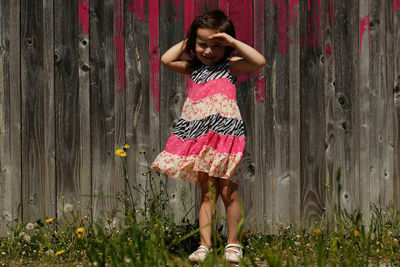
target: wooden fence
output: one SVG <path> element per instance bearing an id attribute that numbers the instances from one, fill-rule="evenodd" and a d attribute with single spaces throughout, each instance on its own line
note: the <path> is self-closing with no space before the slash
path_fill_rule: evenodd
<path id="1" fill-rule="evenodd" d="M 178 120 L 185 96 L 186 81 L 183 75 L 172 72 L 160 64 L 159 58 L 170 46 L 181 40 L 194 17 L 208 8 L 220 7 L 234 20 L 238 39 L 252 45 L 266 56 L 267 65 L 258 72 L 240 75 L 237 94 L 247 133 L 247 140 L 240 191 L 244 203 L 247 227 L 253 230 L 263 230 L 278 223 L 299 222 L 306 225 L 318 218 L 330 205 L 330 198 L 350 210 L 361 207 L 368 218 L 370 204 L 380 202 L 386 206 L 400 191 L 399 145 L 400 97 L 400 0 L 253 0 L 70 0 L 0 0 L 0 232 L 4 232 L 8 223 L 16 218 L 29 221 L 46 216 L 54 217 L 62 211 L 63 201 L 90 207 L 95 217 L 108 216 L 120 207 L 119 201 L 103 195 L 114 195 L 126 189 L 121 170 L 114 160 L 114 150 L 126 143 L 132 146 L 128 152 L 128 170 L 130 182 L 137 185 L 146 183 L 147 160 L 151 160 L 162 150 L 174 123 Z M 179 218 L 182 214 L 182 197 L 189 208 L 198 200 L 198 192 L 193 185 L 166 179 L 171 204 Z M 339 180 L 335 179 L 338 168 L 342 172 Z"/>

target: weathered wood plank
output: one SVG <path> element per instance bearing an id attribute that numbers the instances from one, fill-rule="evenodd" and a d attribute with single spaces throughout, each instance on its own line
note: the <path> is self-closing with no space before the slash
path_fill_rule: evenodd
<path id="1" fill-rule="evenodd" d="M 83 177 L 80 177 L 80 156 L 80 131 L 80 102 L 79 69 L 79 22 L 78 18 L 79 2 L 76 1 L 56 2 L 54 7 L 55 15 L 55 77 L 56 129 L 56 154 L 57 176 L 57 212 L 59 216 L 62 213 L 64 204 L 66 203 L 75 203 L 79 201 L 80 182 Z M 60 199 L 64 198 L 64 202 Z"/>
<path id="2" fill-rule="evenodd" d="M 35 219 L 40 218 L 51 211 L 46 211 L 46 203 L 47 199 L 51 199 L 47 190 L 54 190 L 47 187 L 46 178 L 45 162 L 47 158 L 45 154 L 45 132 L 44 115 L 45 96 L 44 83 L 45 77 L 44 68 L 44 64 L 49 62 L 44 62 L 44 30 L 41 26 L 43 22 L 43 2 L 33 1 L 21 1 L 21 86 L 22 120 L 22 196 L 23 218 L 26 221 L 31 221 Z"/>
<path id="3" fill-rule="evenodd" d="M 388 205 L 393 195 L 393 163 L 392 159 L 393 151 L 391 144 L 393 144 L 393 108 L 392 91 L 390 88 L 393 83 L 393 75 L 392 71 L 393 61 L 392 51 L 393 26 L 391 18 L 393 7 L 392 3 L 379 4 L 371 1 L 370 6 L 370 51 L 372 51 L 370 59 L 370 71 L 369 76 L 371 88 L 370 95 L 370 124 L 374 125 L 370 141 L 372 145 L 371 148 L 371 160 L 377 165 L 373 166 L 373 174 L 371 184 L 371 191 L 372 195 L 370 201 L 380 201 L 384 206 Z"/>
<path id="4" fill-rule="evenodd" d="M 79 59 L 79 69 L 78 73 L 79 77 L 79 153 L 79 172 L 79 178 L 77 188 L 77 190 L 80 195 L 78 198 L 81 204 L 81 214 L 84 215 L 89 213 L 89 208 L 92 204 L 92 199 L 90 196 L 92 192 L 91 163 L 91 147 L 90 106 L 90 80 L 89 45 L 89 0 L 79 0 L 78 7 L 79 30 L 78 34 L 78 38 L 75 42 L 78 47 Z"/>
<path id="5" fill-rule="evenodd" d="M 302 223 L 309 224 L 320 217 L 323 212 L 325 204 L 324 188 L 325 176 L 325 142 L 324 138 L 325 126 L 324 92 L 323 87 L 323 67 L 321 63 L 322 50 L 321 47 L 321 0 L 310 0 L 309 5 L 305 2 L 300 2 L 300 17 L 301 29 L 300 34 L 301 38 L 300 67 L 301 108 L 300 112 L 301 124 L 300 139 L 301 137 L 301 203 Z"/>
<path id="6" fill-rule="evenodd" d="M 262 197 L 254 195 L 255 202 L 260 197 L 263 201 L 264 208 L 263 213 L 263 217 L 260 223 L 261 230 L 267 226 L 272 227 L 272 230 L 276 229 L 275 206 L 275 171 L 275 142 L 273 126 L 274 124 L 273 118 L 274 114 L 273 99 L 273 82 L 274 84 L 273 76 L 275 65 L 274 56 L 276 52 L 276 40 L 275 19 L 276 11 L 272 1 L 265 1 L 264 34 L 264 45 L 266 62 L 265 71 L 265 94 L 264 111 L 256 116 L 260 116 L 259 120 L 263 120 L 259 130 L 260 138 L 257 143 L 264 144 L 265 148 L 265 152 L 260 159 L 264 161 L 264 168 L 257 175 L 257 179 L 262 179 L 264 183 L 260 193 L 264 196 Z M 257 121 L 256 125 L 261 122 Z"/>
<path id="7" fill-rule="evenodd" d="M 46 208 L 44 209 L 48 217 L 56 217 L 56 203 L 57 199 L 56 192 L 56 161 L 55 154 L 56 156 L 55 141 L 56 137 L 55 132 L 55 94 L 54 85 L 55 87 L 54 78 L 54 3 L 50 0 L 43 0 L 43 46 L 44 79 L 43 83 L 44 89 L 44 130 L 44 169 L 45 173 L 44 176 L 46 188 L 45 203 Z"/>
<path id="8" fill-rule="evenodd" d="M 290 94 L 289 99 L 289 123 L 289 146 L 288 151 L 289 155 L 288 164 L 289 162 L 290 186 L 290 221 L 296 223 L 300 223 L 300 199 L 301 195 L 300 186 L 300 170 L 301 166 L 300 155 L 300 114 L 299 112 L 301 108 L 300 103 L 300 40 L 299 29 L 300 25 L 299 6 L 299 1 L 295 0 L 289 0 L 289 24 L 288 37 L 289 41 L 288 48 L 288 56 L 289 90 Z"/>
<path id="9" fill-rule="evenodd" d="M 9 106 L 13 108 L 9 115 L 10 121 L 9 139 L 10 167 L 11 167 L 6 173 L 6 197 L 6 207 L 9 213 L 7 218 L 11 220 L 18 219 L 22 219 L 22 195 L 20 195 L 22 186 L 22 164 L 21 160 L 22 144 L 22 135 L 21 130 L 22 124 L 21 113 L 22 113 L 21 100 L 21 36 L 14 34 L 10 34 L 10 94 Z M 20 1 L 10 1 L 9 19 L 10 25 L 9 29 L 19 33 L 21 29 L 21 14 L 20 16 L 21 5 Z"/>
<path id="10" fill-rule="evenodd" d="M 357 67 L 359 50 L 358 33 L 359 29 L 358 22 L 358 3 L 350 2 L 345 2 L 335 3 L 328 0 L 325 4 L 324 50 L 325 48 L 325 82 L 326 120 L 326 141 L 327 175 L 329 178 L 329 187 L 327 190 L 327 206 L 331 209 L 330 205 L 338 205 L 350 211 L 354 209 L 358 205 L 359 197 L 359 182 L 357 181 L 358 163 L 359 134 L 358 111 L 358 84 Z M 336 180 L 337 172 L 341 169 L 341 176 L 339 181 Z M 331 203 L 333 195 L 336 203 Z"/>
<path id="11" fill-rule="evenodd" d="M 112 216 L 118 212 L 120 203 L 114 198 L 123 188 L 123 181 L 121 176 L 117 176 L 118 172 L 116 169 L 114 152 L 119 141 L 117 137 L 120 133 L 120 129 L 115 129 L 119 124 L 124 122 L 120 116 L 120 110 L 116 109 L 115 105 L 122 96 L 117 90 L 115 79 L 115 60 L 114 25 L 114 0 L 101 1 L 92 0 L 89 2 L 90 10 L 90 19 L 89 23 L 90 31 L 90 43 L 91 43 L 89 55 L 90 66 L 91 106 L 91 129 L 92 173 L 93 211 L 94 218 Z"/>
<path id="12" fill-rule="evenodd" d="M 400 207 L 400 164 L 397 163 L 400 161 L 400 46 L 396 45 L 400 43 L 400 31 L 395 30 L 393 38 L 394 60 L 394 67 L 393 71 L 394 79 L 393 83 L 394 115 L 394 153 L 393 157 L 394 165 L 394 186 L 394 195 L 396 198 L 397 209 Z M 399 29 L 400 25 L 400 4 L 397 0 L 397 5 L 393 5 L 393 29 Z"/>
<path id="13" fill-rule="evenodd" d="M 369 124 L 368 114 L 370 109 L 369 97 L 370 87 L 369 81 L 370 63 L 370 54 L 369 43 L 370 45 L 369 22 L 370 17 L 369 12 L 369 1 L 363 0 L 359 0 L 359 21 L 360 37 L 359 41 L 360 45 L 359 49 L 359 89 L 361 93 L 359 94 L 360 112 L 360 156 L 360 208 L 364 211 L 365 217 L 367 220 L 370 216 L 370 179 L 371 162 L 370 155 L 370 128 L 374 126 L 370 125 Z"/>
<path id="14" fill-rule="evenodd" d="M 290 109 L 296 107 L 290 107 L 290 102 L 291 92 L 289 88 L 289 66 L 291 59 L 287 59 L 288 40 L 287 36 L 288 20 L 288 1 L 284 0 L 274 2 L 274 7 L 276 14 L 275 28 L 276 44 L 275 52 L 273 57 L 272 82 L 273 128 L 275 143 L 274 152 L 275 162 L 273 179 L 274 179 L 275 190 L 274 209 L 275 209 L 274 216 L 279 223 L 287 224 L 290 222 L 291 208 L 291 169 L 289 160 L 290 150 Z"/>
<path id="15" fill-rule="evenodd" d="M 149 166 L 145 156 L 151 155 L 150 139 L 152 134 L 150 131 L 150 115 L 149 110 L 151 104 L 149 86 L 149 79 L 150 75 L 149 68 L 149 60 L 150 56 L 149 43 L 149 31 L 148 14 L 149 10 L 148 1 L 130 1 L 127 9 L 125 9 L 125 43 L 126 73 L 126 141 L 131 147 L 128 153 L 128 174 L 130 185 L 138 187 L 145 185 Z M 138 205 L 144 201 L 144 196 L 136 191 L 133 192 Z M 146 154 L 140 152 L 144 150 Z M 141 204 L 142 209 L 144 204 Z"/>
<path id="16" fill-rule="evenodd" d="M 265 205 L 264 187 L 266 170 L 265 169 L 265 161 L 266 145 L 264 128 L 265 130 L 265 111 L 266 107 L 265 100 L 265 68 L 257 71 L 254 73 L 255 82 L 254 121 L 254 140 L 255 144 L 259 144 L 255 150 L 254 174 L 251 179 L 242 186 L 247 193 L 242 193 L 246 199 L 245 205 L 246 217 L 246 227 L 255 231 L 259 231 L 265 227 L 265 222 L 263 219 L 265 213 L 264 209 Z M 265 30 L 264 25 L 265 7 L 263 1 L 253 1 L 254 11 L 253 16 L 254 38 L 254 48 L 262 54 L 265 54 L 264 43 L 265 45 L 264 32 Z M 268 57 L 267 62 L 270 60 Z"/>
<path id="17" fill-rule="evenodd" d="M 10 201 L 7 197 L 7 191 L 10 185 L 10 173 L 11 169 L 10 154 L 10 110 L 10 104 L 9 102 L 10 96 L 10 37 L 9 32 L 10 18 L 9 14 L 10 8 L 9 2 L 3 1 L 0 4 L 0 236 L 7 231 L 7 225 L 11 220 L 11 209 Z"/>
<path id="18" fill-rule="evenodd" d="M 150 135 L 150 144 L 149 142 L 150 150 L 147 155 L 153 160 L 161 151 L 161 137 L 160 116 L 160 112 L 159 74 L 160 65 L 159 36 L 159 10 L 160 8 L 158 0 L 149 0 L 149 17 L 149 69 L 145 69 L 149 72 L 149 78 L 150 98 L 149 109 L 150 119 L 149 123 Z"/>

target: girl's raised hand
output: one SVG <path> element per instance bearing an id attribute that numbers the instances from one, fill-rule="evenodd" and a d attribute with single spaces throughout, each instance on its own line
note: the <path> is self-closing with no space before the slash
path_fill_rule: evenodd
<path id="1" fill-rule="evenodd" d="M 222 32 L 220 33 L 216 33 L 209 37 L 209 39 L 218 43 L 221 45 L 226 46 L 233 46 L 235 40 L 236 39 L 226 33 Z"/>

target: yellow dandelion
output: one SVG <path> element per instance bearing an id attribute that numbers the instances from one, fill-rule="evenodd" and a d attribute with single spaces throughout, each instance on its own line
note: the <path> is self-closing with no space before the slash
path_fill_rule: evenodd
<path id="1" fill-rule="evenodd" d="M 141 151 L 141 153 L 145 153 L 146 152 L 143 148 Z"/>
<path id="2" fill-rule="evenodd" d="M 57 256 L 62 254 L 66 252 L 63 250 L 61 250 L 55 253 L 56 256 L 57 254 Z"/>
<path id="3" fill-rule="evenodd" d="M 54 218 L 48 218 L 50 219 L 46 219 L 46 223 L 51 223 L 56 219 Z"/>
<path id="4" fill-rule="evenodd" d="M 321 233 L 321 230 L 319 228 L 315 228 L 314 231 L 315 234 L 317 234 Z"/>
<path id="5" fill-rule="evenodd" d="M 79 233 L 77 236 L 78 239 L 80 239 L 84 236 L 83 235 Z"/>
<path id="6" fill-rule="evenodd" d="M 356 230 L 354 230 L 353 234 L 355 237 L 359 236 L 359 232 Z"/>
<path id="7" fill-rule="evenodd" d="M 122 147 L 126 149 L 130 148 L 130 145 L 126 144 Z"/>
<path id="8" fill-rule="evenodd" d="M 115 153 L 117 156 L 121 156 L 121 153 L 123 153 L 123 150 L 121 149 L 117 149 L 115 152 Z"/>
<path id="9" fill-rule="evenodd" d="M 126 157 L 127 155 L 127 153 L 125 152 L 121 152 L 119 156 L 122 157 Z"/>
<path id="10" fill-rule="evenodd" d="M 84 228 L 82 227 L 80 227 L 76 229 L 76 233 L 82 233 L 84 230 Z"/>

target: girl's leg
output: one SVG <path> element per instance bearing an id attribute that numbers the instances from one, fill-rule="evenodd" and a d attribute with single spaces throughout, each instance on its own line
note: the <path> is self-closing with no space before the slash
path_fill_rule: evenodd
<path id="1" fill-rule="evenodd" d="M 226 212 L 226 219 L 228 234 L 228 244 L 239 244 L 237 232 L 238 225 L 241 218 L 241 203 L 238 192 L 238 185 L 229 180 L 220 179 L 219 184 L 219 190 L 222 199 L 225 206 Z"/>
<path id="2" fill-rule="evenodd" d="M 201 245 L 205 246 L 210 249 L 211 245 L 211 241 L 212 227 L 211 223 L 213 215 L 213 211 L 216 202 L 218 198 L 218 188 L 217 179 L 213 177 L 209 177 L 207 173 L 201 173 L 199 179 L 201 190 L 201 200 L 199 212 L 199 221 L 201 240 Z M 210 192 L 209 187 L 209 183 L 210 181 L 213 187 L 214 195 Z"/>

